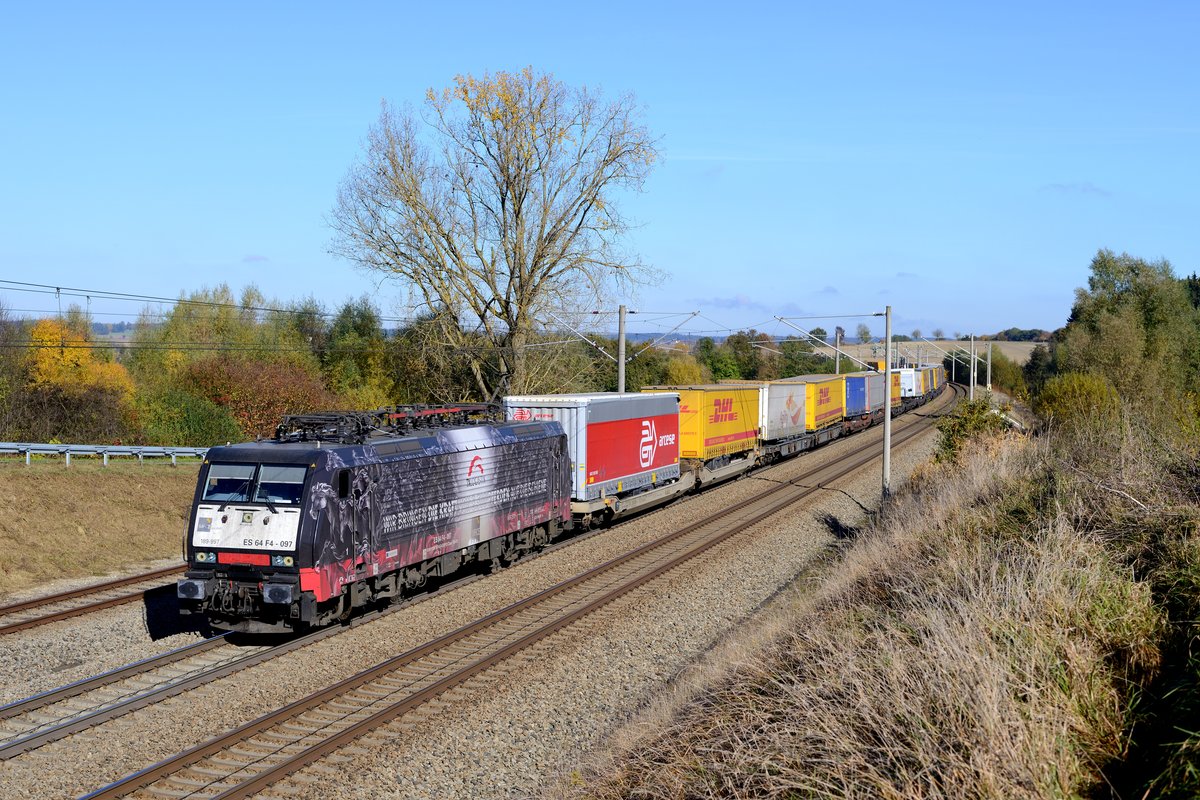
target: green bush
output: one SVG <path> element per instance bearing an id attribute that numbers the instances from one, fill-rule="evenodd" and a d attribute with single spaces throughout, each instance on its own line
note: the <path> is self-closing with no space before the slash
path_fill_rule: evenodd
<path id="1" fill-rule="evenodd" d="M 943 418 L 937 424 L 940 433 L 940 437 L 935 457 L 938 462 L 948 462 L 957 460 L 962 447 L 971 439 L 987 434 L 998 433 L 1004 430 L 1006 425 L 1002 417 L 992 410 L 987 400 L 977 400 L 960 403 L 954 414 Z"/>
<path id="2" fill-rule="evenodd" d="M 173 388 L 138 397 L 135 401 L 135 414 L 141 429 L 141 437 L 146 444 L 202 447 L 242 440 L 245 436 L 231 414 L 211 401 L 178 388 Z"/>
<path id="3" fill-rule="evenodd" d="M 1099 375 L 1079 373 L 1066 373 L 1049 379 L 1036 398 L 1034 410 L 1047 425 L 1071 425 L 1104 423 L 1115 419 L 1119 413 L 1120 403 L 1117 392 L 1107 379 Z"/>

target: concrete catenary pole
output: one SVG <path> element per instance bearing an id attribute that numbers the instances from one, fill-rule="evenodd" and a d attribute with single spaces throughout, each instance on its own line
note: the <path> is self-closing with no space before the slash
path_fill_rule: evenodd
<path id="1" fill-rule="evenodd" d="M 988 341 L 987 358 L 986 385 L 986 390 L 990 393 L 992 389 L 991 373 L 992 361 L 992 342 Z"/>
<path id="2" fill-rule="evenodd" d="M 975 339 L 974 334 L 970 334 L 970 358 L 969 381 L 969 400 L 973 401 L 976 379 L 976 360 Z"/>
<path id="3" fill-rule="evenodd" d="M 618 376 L 618 393 L 625 393 L 626 387 L 625 375 L 626 359 L 626 306 L 620 304 L 618 318 L 618 354 L 617 358 Z"/>
<path id="4" fill-rule="evenodd" d="M 885 411 L 883 425 L 882 489 L 883 498 L 890 496 L 890 461 L 891 427 L 892 348 L 891 315 L 891 306 L 887 305 L 885 309 L 885 394 Z"/>
<path id="5" fill-rule="evenodd" d="M 841 327 L 835 327 L 835 374 L 840 374 L 841 341 L 841 335 L 842 331 Z"/>

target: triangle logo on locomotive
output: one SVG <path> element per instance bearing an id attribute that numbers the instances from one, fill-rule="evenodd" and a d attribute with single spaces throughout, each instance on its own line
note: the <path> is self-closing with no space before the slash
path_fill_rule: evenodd
<path id="1" fill-rule="evenodd" d="M 467 473 L 467 485 L 476 485 L 480 483 L 484 480 L 484 466 L 482 457 L 476 454 L 471 460 L 468 466 Z"/>

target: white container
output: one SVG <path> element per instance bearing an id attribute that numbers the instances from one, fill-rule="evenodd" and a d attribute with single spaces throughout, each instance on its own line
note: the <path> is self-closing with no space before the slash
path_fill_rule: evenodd
<path id="1" fill-rule="evenodd" d="M 913 397 L 917 397 L 921 395 L 921 385 L 918 371 L 914 368 L 902 368 L 894 371 L 900 373 L 901 389 L 901 397 L 906 398 Z"/>
<path id="2" fill-rule="evenodd" d="M 561 424 L 567 436 L 572 476 L 572 500 L 589 501 L 605 496 L 617 495 L 679 478 L 679 394 L 669 392 L 654 393 L 602 393 L 510 396 L 503 399 L 506 419 L 515 421 L 554 420 Z"/>
<path id="3" fill-rule="evenodd" d="M 775 441 L 787 439 L 804 434 L 806 430 L 805 407 L 806 389 L 803 383 L 776 381 L 724 380 L 720 383 L 745 388 L 759 388 L 759 439 L 765 441 Z"/>

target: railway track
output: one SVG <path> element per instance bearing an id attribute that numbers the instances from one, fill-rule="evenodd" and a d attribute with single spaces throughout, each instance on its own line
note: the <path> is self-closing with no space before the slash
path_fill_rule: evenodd
<path id="1" fill-rule="evenodd" d="M 359 626 L 462 587 L 482 578 L 483 574 L 469 574 L 398 603 L 354 617 L 344 625 L 328 627 L 272 645 L 252 646 L 239 645 L 230 640 L 231 634 L 222 634 L 70 684 L 0 706 L 0 761 L 8 759 L 242 670 L 316 643 L 345 629 Z M 592 530 L 579 533 L 520 559 L 522 563 L 599 534 L 604 530 Z"/>
<path id="2" fill-rule="evenodd" d="M 146 591 L 161 587 L 164 580 L 183 574 L 184 567 L 179 565 L 29 600 L 0 607 L 0 635 L 13 633 L 46 624 L 141 600 Z"/>
<path id="3" fill-rule="evenodd" d="M 877 459 L 878 442 L 868 442 L 850 451 L 835 463 L 812 469 L 789 482 L 780 482 L 759 495 L 719 511 L 705 521 L 690 525 L 463 627 L 191 749 L 87 795 L 89 800 L 125 797 L 195 797 L 228 799 L 247 797 L 321 759 L 350 742 L 416 710 L 567 627 L 707 551 Z M 925 432 L 932 424 L 933 414 L 899 422 L 892 443 L 897 446 Z"/>

